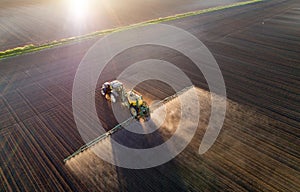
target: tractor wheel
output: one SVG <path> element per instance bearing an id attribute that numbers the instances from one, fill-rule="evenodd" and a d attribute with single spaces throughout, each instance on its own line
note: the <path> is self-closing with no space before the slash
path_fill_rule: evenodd
<path id="1" fill-rule="evenodd" d="M 135 108 L 137 107 L 131 106 L 130 108 L 130 112 L 133 117 L 137 117 L 138 113 L 137 109 Z"/>
<path id="2" fill-rule="evenodd" d="M 102 88 L 101 91 L 100 91 L 103 96 L 107 95 L 106 94 L 106 92 L 104 88 Z"/>
<path id="3" fill-rule="evenodd" d="M 110 99 L 112 103 L 116 103 L 117 101 L 117 100 L 116 96 L 112 93 L 110 95 Z"/>

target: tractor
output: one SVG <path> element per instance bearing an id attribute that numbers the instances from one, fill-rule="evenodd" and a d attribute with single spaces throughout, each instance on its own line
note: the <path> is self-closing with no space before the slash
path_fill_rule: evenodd
<path id="1" fill-rule="evenodd" d="M 120 102 L 124 104 L 129 110 L 131 115 L 137 119 L 141 119 L 148 120 L 150 117 L 150 112 L 149 107 L 140 94 L 133 90 L 126 92 L 126 91 L 123 85 L 124 84 L 117 80 L 112 81 L 104 83 L 101 88 L 101 93 L 105 98 L 113 103 Z"/>

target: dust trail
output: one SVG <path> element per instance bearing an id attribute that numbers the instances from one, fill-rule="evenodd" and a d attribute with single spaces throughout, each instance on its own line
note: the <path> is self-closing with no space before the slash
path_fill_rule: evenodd
<path id="1" fill-rule="evenodd" d="M 99 158 L 96 154 L 94 154 L 93 150 L 90 148 L 74 158 L 72 158 L 66 162 L 66 166 L 85 184 L 90 187 L 91 191 L 107 191 L 108 189 L 111 191 L 117 191 L 119 186 L 118 187 L 118 182 L 116 168 L 115 166 L 108 163 Z M 102 146 L 103 145 L 109 146 L 109 142 L 110 138 L 105 139 L 107 140 L 101 142 Z M 108 150 L 112 150 L 109 147 Z"/>
<path id="2" fill-rule="evenodd" d="M 171 97 L 167 100 L 164 100 L 161 104 L 156 103 L 151 114 L 151 120 L 148 122 L 141 122 L 133 121 L 129 124 L 124 129 L 117 132 L 96 144 L 90 148 L 84 151 L 67 161 L 66 164 L 70 169 L 75 174 L 81 179 L 90 184 L 96 186 L 96 189 L 101 189 L 101 186 L 97 186 L 97 181 L 104 179 L 104 181 L 107 185 L 106 180 L 113 182 L 116 178 L 116 173 L 113 165 L 111 165 L 100 158 L 96 155 L 98 150 L 106 150 L 108 156 L 118 161 L 118 157 L 114 157 L 114 150 L 111 143 L 111 139 L 116 139 L 119 143 L 126 142 L 127 145 L 133 146 L 136 148 L 146 148 L 161 144 L 171 137 L 174 133 L 178 125 L 179 121 L 183 121 L 186 127 L 186 132 L 189 133 L 188 127 L 196 122 L 190 122 L 191 117 L 197 113 L 191 107 L 195 101 L 191 100 L 190 92 L 197 90 L 194 88 L 186 89 L 186 90 L 178 95 Z M 130 135 L 129 131 L 135 129 L 147 129 L 158 130 L 151 136 L 146 136 L 144 141 L 137 138 L 132 138 L 135 136 Z M 180 117 L 182 113 L 180 100 L 188 100 L 191 104 L 188 114 L 183 114 L 181 119 Z M 186 139 L 184 134 L 181 134 L 179 139 Z M 173 146 L 169 145 L 169 150 L 173 150 Z M 143 160 L 142 156 L 136 158 Z M 101 177 L 106 174 L 106 178 Z M 194 97 L 193 99 L 199 99 Z M 117 186 L 111 186 L 112 188 Z"/>

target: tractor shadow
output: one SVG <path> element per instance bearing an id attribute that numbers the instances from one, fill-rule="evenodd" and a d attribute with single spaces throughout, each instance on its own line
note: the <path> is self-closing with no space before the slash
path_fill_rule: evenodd
<path id="1" fill-rule="evenodd" d="M 142 169 L 129 169 L 115 166 L 119 188 L 119 191 L 189 191 L 183 179 L 178 163 L 175 158 L 164 164 L 152 168 Z M 129 148 L 140 149 L 146 149 L 161 145 L 167 141 L 172 136 L 172 132 L 168 135 L 159 126 L 154 132 L 147 134 L 140 134 L 132 132 L 132 129 L 145 129 L 144 123 L 133 119 L 131 126 L 123 128 L 123 129 L 111 135 L 111 138 L 119 144 Z M 99 88 L 96 91 L 96 105 L 98 116 L 105 130 L 108 131 L 121 122 L 122 122 L 131 117 L 131 115 L 128 108 L 123 106 L 119 103 L 113 104 L 102 96 Z M 115 162 L 119 162 L 124 157 L 112 143 L 111 147 L 113 156 Z M 148 93 L 142 89 L 148 89 L 149 85 L 146 83 L 142 86 L 141 93 Z M 157 122 L 150 118 L 148 123 L 155 125 Z M 140 163 L 141 159 L 136 159 L 136 162 L 132 162 L 133 164 Z M 173 94 L 172 90 L 165 94 L 171 95 Z M 150 97 L 148 95 L 142 94 L 146 98 Z M 166 95 L 162 94 L 162 98 L 166 98 Z M 163 90 L 169 90 L 168 88 Z M 165 118 L 171 118 L 170 116 Z M 172 151 L 166 151 L 167 153 Z M 153 157 L 155 159 L 155 153 Z M 157 82 L 153 82 L 157 84 Z"/>
<path id="2" fill-rule="evenodd" d="M 117 179 L 119 187 L 119 191 L 187 191 L 187 188 L 182 178 L 175 159 L 174 159 L 164 164 L 156 167 L 144 169 L 129 169 L 116 166 Z M 140 134 L 129 131 L 131 128 L 138 129 L 144 129 L 143 123 L 133 118 L 131 125 L 111 135 L 111 138 L 118 143 L 129 148 L 142 149 L 151 148 L 162 144 L 171 137 L 164 134 L 158 129 L 150 134 Z M 120 119 L 126 120 L 131 116 L 128 108 L 120 106 L 120 103 L 112 104 L 106 100 L 101 94 L 100 97 L 96 102 L 96 106 L 101 106 L 98 112 L 99 118 L 102 122 L 103 127 L 108 131 L 113 127 L 110 125 L 117 125 Z M 124 157 L 112 143 L 112 151 L 115 163 Z M 148 123 L 155 125 L 155 123 L 151 118 Z M 136 162 L 131 163 L 140 163 L 141 159 L 136 159 Z M 115 117 L 114 112 L 117 111 L 118 117 Z"/>
<path id="3" fill-rule="evenodd" d="M 156 167 L 144 169 L 131 169 L 119 167 L 116 167 L 117 174 L 119 183 L 119 191 L 188 191 L 184 183 L 180 174 L 180 170 L 178 169 L 176 163 L 174 159 L 162 165 Z M 145 149 L 154 147 L 163 144 L 167 138 L 161 134 L 159 130 L 149 134 L 144 135 L 130 132 L 126 126 L 126 129 L 123 129 L 115 134 L 112 135 L 112 139 L 120 144 L 129 148 L 141 149 Z M 115 162 L 119 162 L 121 158 L 124 158 L 123 154 L 118 151 L 119 149 L 112 147 Z M 133 161 L 129 163 L 133 165 L 136 164 L 141 164 L 146 163 L 152 159 L 147 159 L 144 163 L 143 161 L 145 160 L 138 158 L 138 154 L 136 159 L 135 157 Z M 133 125 L 142 129 L 141 123 L 134 119 Z M 156 159 L 155 153 L 152 158 Z M 151 119 L 148 121 L 152 121 Z"/>

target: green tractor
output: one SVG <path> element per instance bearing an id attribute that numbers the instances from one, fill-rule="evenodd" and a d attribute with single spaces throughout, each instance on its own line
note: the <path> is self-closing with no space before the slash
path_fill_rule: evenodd
<path id="1" fill-rule="evenodd" d="M 130 112 L 131 115 L 137 119 L 140 119 L 149 120 L 150 116 L 150 112 L 149 107 L 140 94 L 133 90 L 126 92 L 123 85 L 124 84 L 117 80 L 112 81 L 104 83 L 101 88 L 101 93 L 105 98 L 113 103 L 120 102 L 122 103 L 129 108 Z"/>

